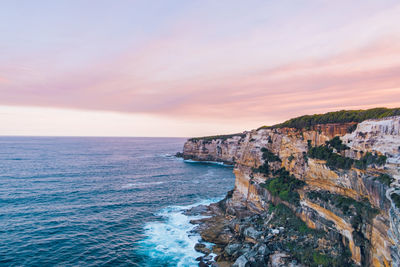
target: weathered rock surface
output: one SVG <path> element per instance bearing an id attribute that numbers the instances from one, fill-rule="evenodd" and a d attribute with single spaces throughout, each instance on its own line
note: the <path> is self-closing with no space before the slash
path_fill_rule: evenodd
<path id="1" fill-rule="evenodd" d="M 212 205 L 213 217 L 200 220 L 199 230 L 204 240 L 217 244 L 218 261 L 235 263 L 240 257 L 238 264 L 245 264 L 245 260 L 254 264 L 261 261 L 260 257 L 268 254 L 267 260 L 271 266 L 279 266 L 281 260 L 287 265 L 296 266 L 293 257 L 276 243 L 273 238 L 253 225 L 244 221 L 255 214 L 264 214 L 263 221 L 269 220 L 266 213 L 272 203 L 276 205 L 282 203 L 286 205 L 311 228 L 322 230 L 334 237 L 341 236 L 343 244 L 350 250 L 353 263 L 365 266 L 400 266 L 400 213 L 391 198 L 391 193 L 398 191 L 400 176 L 400 116 L 376 120 L 368 120 L 358 124 L 356 130 L 350 134 L 346 131 L 352 124 L 333 124 L 317 125 L 308 130 L 299 130 L 286 128 L 278 129 L 265 129 L 255 130 L 229 138 L 210 140 L 198 139 L 184 143 L 183 157 L 187 159 L 235 163 L 235 190 L 223 203 Z M 343 155 L 357 160 L 368 151 L 387 156 L 386 166 L 371 166 L 364 170 L 353 168 L 349 170 L 330 169 L 323 160 L 307 158 L 308 145 L 318 146 L 338 135 L 349 148 Z M 306 183 L 305 187 L 299 191 L 300 204 L 296 206 L 281 200 L 279 197 L 271 195 L 262 185 L 268 177 L 254 170 L 264 163 L 261 148 L 266 148 L 279 157 L 281 162 L 273 162 L 270 167 L 275 170 L 283 167 L 296 177 Z M 334 196 L 341 196 L 355 201 L 351 209 L 358 203 L 366 203 L 377 212 L 369 218 L 350 213 L 346 214 L 336 207 L 319 199 L 310 199 L 308 192 L 328 192 Z M 389 187 L 376 180 L 377 175 L 384 173 L 390 174 L 395 180 Z M 269 253 L 254 253 L 254 245 L 267 244 Z M 275 225 L 279 232 L 274 231 L 276 236 L 280 235 L 279 225 Z M 275 248 L 270 249 L 268 244 L 274 244 Z M 272 256 L 274 250 L 278 256 Z"/>

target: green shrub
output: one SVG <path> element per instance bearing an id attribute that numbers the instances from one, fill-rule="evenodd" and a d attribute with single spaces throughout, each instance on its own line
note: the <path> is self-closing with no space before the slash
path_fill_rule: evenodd
<path id="1" fill-rule="evenodd" d="M 264 147 L 262 148 L 261 149 L 262 154 L 263 152 L 262 156 L 263 160 L 270 162 L 281 162 L 281 160 L 278 156 L 274 154 L 266 148 Z"/>
<path id="2" fill-rule="evenodd" d="M 336 194 L 333 194 L 327 191 L 311 191 L 306 194 L 310 200 L 319 200 L 327 203 L 341 210 L 344 215 L 349 216 L 359 215 L 367 219 L 372 218 L 378 213 L 378 210 L 372 207 L 367 199 L 362 201 L 358 201 L 352 198 Z"/>
<path id="3" fill-rule="evenodd" d="M 326 266 L 332 266 L 331 259 L 327 256 L 323 254 L 316 252 L 313 253 L 313 257 L 314 263 L 315 263 L 319 265 Z"/>
<path id="4" fill-rule="evenodd" d="M 391 193 L 391 198 L 395 204 L 396 206 L 396 207 L 400 208 L 400 195 L 397 193 L 393 193 L 392 195 Z"/>
<path id="5" fill-rule="evenodd" d="M 284 190 L 284 191 L 279 192 L 279 197 L 284 200 L 289 201 L 289 192 L 288 190 Z"/>
<path id="6" fill-rule="evenodd" d="M 332 148 L 331 148 L 327 145 L 320 145 L 322 146 L 315 147 L 311 147 L 308 151 L 308 155 L 310 158 L 314 158 L 324 160 L 326 160 L 326 165 L 332 169 L 349 169 L 352 167 L 354 160 L 350 158 L 346 157 L 344 157 L 336 153 L 334 153 Z"/>
<path id="7" fill-rule="evenodd" d="M 334 148 L 339 152 L 350 148 L 341 142 L 343 141 L 337 136 L 326 142 L 326 144 L 330 147 Z"/>
<path id="8" fill-rule="evenodd" d="M 392 182 L 394 181 L 393 177 L 389 176 L 391 175 L 385 174 L 380 174 L 379 176 L 374 178 L 374 180 L 378 180 L 379 181 L 383 184 L 389 187 Z"/>
<path id="9" fill-rule="evenodd" d="M 375 119 L 387 117 L 400 115 L 400 108 L 395 108 L 391 109 L 385 108 L 372 108 L 374 109 L 362 110 L 344 110 L 333 112 L 329 112 L 324 114 L 306 115 L 290 119 L 280 124 L 277 124 L 273 126 L 263 126 L 258 129 L 271 128 L 281 128 L 285 127 L 301 129 L 305 128 L 308 129 L 313 126 L 318 124 L 339 123 L 357 122 L 361 122 L 368 119 Z"/>
<path id="10" fill-rule="evenodd" d="M 329 141 L 327 141 L 325 145 L 318 146 L 316 147 L 312 147 L 310 141 L 308 144 L 308 153 L 307 153 L 310 158 L 314 158 L 324 160 L 326 160 L 326 164 L 329 168 L 334 169 L 345 169 L 347 170 L 354 166 L 359 169 L 366 169 L 370 165 L 374 164 L 380 166 L 384 165 L 386 163 L 387 157 L 382 155 L 379 155 L 368 152 L 359 160 L 354 160 L 350 158 L 341 156 L 340 154 L 332 152 L 334 148 L 339 152 L 349 148 L 343 144 L 339 137 L 335 137 Z"/>
<path id="11" fill-rule="evenodd" d="M 347 133 L 351 133 L 355 131 L 357 127 L 357 124 L 354 124 L 350 126 L 347 128 Z"/>
<path id="12" fill-rule="evenodd" d="M 271 174 L 270 173 L 270 168 L 268 162 L 264 162 L 263 165 L 262 165 L 257 168 L 253 168 L 253 172 L 257 173 L 261 173 L 267 175 Z"/>
<path id="13" fill-rule="evenodd" d="M 255 172 L 262 173 L 266 175 L 268 175 L 270 174 L 270 170 L 269 163 L 272 162 L 281 162 L 281 160 L 278 156 L 274 154 L 266 148 L 264 146 L 262 149 L 261 147 L 262 156 L 262 160 L 263 158 L 264 162 L 262 165 L 255 169 L 252 170 Z"/>
<path id="14" fill-rule="evenodd" d="M 269 208 L 271 212 L 275 212 L 275 218 L 277 218 L 281 220 L 278 224 L 286 228 L 295 230 L 296 231 L 303 233 L 313 233 L 316 235 L 320 234 L 320 232 L 316 230 L 309 228 L 301 219 L 297 217 L 291 209 L 285 205 L 281 203 L 275 206 L 272 203 Z"/>
<path id="15" fill-rule="evenodd" d="M 385 165 L 387 158 L 386 156 L 374 154 L 370 152 L 367 152 L 364 156 L 360 158 L 360 160 L 355 161 L 355 166 L 356 168 L 365 170 L 369 165 L 375 164 L 379 166 Z"/>
<path id="16" fill-rule="evenodd" d="M 300 196 L 296 190 L 304 186 L 304 182 L 297 179 L 287 171 L 283 167 L 277 171 L 273 172 L 274 178 L 267 179 L 265 183 L 262 186 L 268 190 L 271 194 L 275 196 L 279 196 L 283 200 L 297 205 L 299 204 Z"/>

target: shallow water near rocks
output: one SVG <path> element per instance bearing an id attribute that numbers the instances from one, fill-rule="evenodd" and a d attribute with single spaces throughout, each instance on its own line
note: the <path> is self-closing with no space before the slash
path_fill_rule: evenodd
<path id="1" fill-rule="evenodd" d="M 0 137 L 0 242 L 0 266 L 42 266 L 46 265 L 67 266 L 196 266 L 195 258 L 201 255 L 192 249 L 200 236 L 190 232 L 195 227 L 188 222 L 196 216 L 185 216 L 182 211 L 195 205 L 211 203 L 223 197 L 226 192 L 234 187 L 234 178 L 232 168 L 220 165 L 186 162 L 173 156 L 175 152 L 182 150 L 185 139 L 179 138 L 93 138 L 39 137 Z"/>

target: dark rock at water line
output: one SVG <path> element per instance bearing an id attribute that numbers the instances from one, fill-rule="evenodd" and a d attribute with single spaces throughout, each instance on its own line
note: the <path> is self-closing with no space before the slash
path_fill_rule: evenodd
<path id="1" fill-rule="evenodd" d="M 184 154 L 181 152 L 177 152 L 175 155 L 175 157 L 182 158 L 184 157 Z"/>
<path id="2" fill-rule="evenodd" d="M 201 215 L 207 212 L 208 211 L 208 207 L 205 205 L 201 205 L 194 207 L 187 210 L 183 212 L 184 215 L 191 216 L 196 216 Z"/>
<path id="3" fill-rule="evenodd" d="M 207 248 L 205 244 L 197 243 L 194 248 L 197 251 L 203 253 L 207 255 L 211 253 L 211 250 L 208 248 Z"/>

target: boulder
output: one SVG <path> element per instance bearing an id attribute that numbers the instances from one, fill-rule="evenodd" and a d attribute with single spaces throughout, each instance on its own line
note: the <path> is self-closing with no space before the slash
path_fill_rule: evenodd
<path id="1" fill-rule="evenodd" d="M 195 216 L 200 215 L 208 211 L 208 210 L 207 206 L 203 205 L 199 205 L 185 211 L 184 212 L 185 215 L 191 216 Z"/>
<path id="2" fill-rule="evenodd" d="M 207 255 L 211 253 L 211 250 L 208 248 L 207 248 L 205 244 L 197 243 L 194 248 L 197 251 L 203 253 Z"/>
<path id="3" fill-rule="evenodd" d="M 224 249 L 226 253 L 230 256 L 232 255 L 241 248 L 241 244 L 233 243 L 232 244 L 228 244 L 225 248 L 226 249 Z"/>
<path id="4" fill-rule="evenodd" d="M 247 258 L 243 255 L 239 257 L 232 266 L 233 267 L 246 267 L 246 265 L 248 262 Z"/>
<path id="5" fill-rule="evenodd" d="M 262 233 L 262 232 L 256 230 L 252 227 L 251 226 L 247 228 L 243 231 L 244 236 L 249 237 L 255 240 L 259 239 L 261 237 Z"/>

